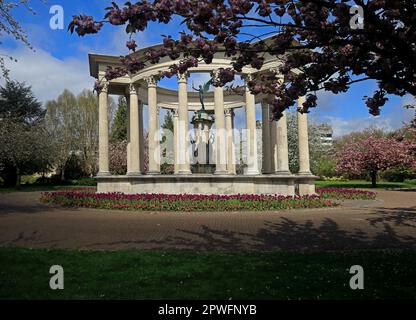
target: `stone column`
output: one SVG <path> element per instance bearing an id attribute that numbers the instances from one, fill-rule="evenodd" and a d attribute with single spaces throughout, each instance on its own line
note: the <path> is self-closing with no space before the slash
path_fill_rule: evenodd
<path id="1" fill-rule="evenodd" d="M 136 85 L 130 84 L 130 137 L 130 167 L 128 167 L 128 175 L 137 175 L 141 174 L 140 167 L 140 155 L 139 124 L 139 110 L 138 89 Z"/>
<path id="2" fill-rule="evenodd" d="M 271 131 L 270 125 L 271 123 L 270 110 L 269 106 L 266 102 L 262 102 L 262 133 L 263 163 L 263 168 L 262 173 L 267 174 L 271 173 L 271 166 L 272 154 L 273 146 L 271 145 L 271 141 L 270 137 Z"/>
<path id="3" fill-rule="evenodd" d="M 226 128 L 227 142 L 227 170 L 228 174 L 235 175 L 236 173 L 235 149 L 234 136 L 234 126 L 233 122 L 234 112 L 232 109 L 225 109 Z"/>
<path id="4" fill-rule="evenodd" d="M 109 166 L 109 133 L 108 110 L 108 83 L 105 83 L 103 87 L 99 93 L 99 169 L 98 176 L 106 176 L 110 175 Z"/>
<path id="5" fill-rule="evenodd" d="M 159 131 L 159 120 L 157 102 L 157 83 L 154 77 L 151 76 L 146 78 L 146 80 L 148 87 L 148 108 L 149 114 L 148 118 L 149 142 L 149 174 L 160 174 L 160 150 Z"/>
<path id="6" fill-rule="evenodd" d="M 306 113 L 298 112 L 297 116 L 298 120 L 298 135 L 299 157 L 299 174 L 304 175 L 311 175 L 310 166 L 309 150 L 308 129 L 308 118 Z M 305 97 L 300 97 L 298 100 L 298 110 L 302 110 L 302 106 L 305 101 Z"/>
<path id="7" fill-rule="evenodd" d="M 222 87 L 214 87 L 214 98 L 215 114 L 216 136 L 215 143 L 216 141 L 216 169 L 215 174 L 227 174 L 227 165 L 226 142 L 225 126 L 224 111 L 224 95 Z"/>
<path id="8" fill-rule="evenodd" d="M 190 166 L 189 143 L 190 145 L 189 136 L 189 126 L 188 103 L 187 83 L 188 75 L 186 74 L 178 74 L 178 102 L 179 106 L 178 110 L 179 114 L 178 129 L 178 141 L 181 143 L 178 143 L 179 148 L 178 149 L 178 174 L 191 174 Z"/>
<path id="9" fill-rule="evenodd" d="M 143 102 L 139 101 L 139 148 L 140 166 L 140 170 L 143 174 L 145 170 L 144 157 L 144 151 L 145 153 L 144 146 L 145 146 L 144 141 L 144 128 L 143 109 Z"/>
<path id="10" fill-rule="evenodd" d="M 284 174 L 282 175 L 290 174 L 289 166 L 288 143 L 287 123 L 287 119 L 286 112 L 283 112 L 282 118 L 277 121 L 276 128 L 276 138 L 277 144 L 276 142 L 277 148 L 276 156 L 275 173 L 278 174 Z"/>
<path id="11" fill-rule="evenodd" d="M 277 143 L 277 127 L 276 120 L 275 122 L 274 120 L 270 122 L 270 137 L 271 149 L 270 153 L 271 153 L 270 167 L 270 171 L 271 173 L 275 173 L 276 169 L 277 157 L 277 152 L 278 148 Z"/>
<path id="12" fill-rule="evenodd" d="M 127 88 L 126 97 L 125 95 L 127 107 L 126 106 L 126 111 L 127 117 L 126 115 L 127 121 L 127 168 L 131 167 L 131 162 L 130 164 L 131 158 L 131 154 L 130 131 L 130 97 L 129 88 Z"/>
<path id="13" fill-rule="evenodd" d="M 256 110 L 255 97 L 250 91 L 247 85 L 246 86 L 245 96 L 246 100 L 246 117 L 247 125 L 246 123 L 247 133 L 247 149 L 248 155 L 247 153 L 248 164 L 247 175 L 259 175 L 258 161 L 258 157 L 256 125 Z M 247 79 L 246 81 L 246 82 L 250 79 Z"/>
<path id="14" fill-rule="evenodd" d="M 179 149 L 178 137 L 179 137 L 178 133 L 179 115 L 177 108 L 172 110 L 173 116 L 173 142 L 174 162 L 174 173 L 178 175 L 179 169 L 178 160 L 179 152 L 178 147 Z"/>

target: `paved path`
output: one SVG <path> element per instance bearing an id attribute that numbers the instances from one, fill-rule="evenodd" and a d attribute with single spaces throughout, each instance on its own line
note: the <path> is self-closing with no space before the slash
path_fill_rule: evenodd
<path id="1" fill-rule="evenodd" d="M 320 209 L 258 213 L 238 212 L 216 213 L 148 213 L 52 207 L 39 203 L 40 193 L 22 193 L 0 194 L 0 246 L 56 248 L 103 249 L 117 250 L 129 248 L 152 249 L 245 250 L 319 250 L 393 248 L 416 248 L 416 191 L 379 191 L 378 202 L 361 202 L 359 207 L 349 205 L 335 209 Z"/>

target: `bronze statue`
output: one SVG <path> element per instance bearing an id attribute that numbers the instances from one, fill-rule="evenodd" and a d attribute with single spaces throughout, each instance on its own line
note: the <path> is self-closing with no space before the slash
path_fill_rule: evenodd
<path id="1" fill-rule="evenodd" d="M 204 99 L 204 95 L 209 92 L 209 89 L 213 81 L 211 78 L 208 82 L 203 85 L 201 85 L 200 84 L 199 89 L 195 88 L 194 83 L 192 86 L 193 90 L 199 92 L 199 96 L 203 112 L 204 111 L 205 111 Z"/>

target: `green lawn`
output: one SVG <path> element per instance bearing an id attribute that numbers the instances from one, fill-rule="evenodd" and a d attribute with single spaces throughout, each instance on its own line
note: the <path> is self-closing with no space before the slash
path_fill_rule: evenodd
<path id="1" fill-rule="evenodd" d="M 37 250 L 9 248 L 0 248 L 0 299 L 155 299 L 311 299 L 416 298 L 416 252 L 406 251 L 383 251 L 340 253 L 300 253 L 278 252 L 263 253 L 255 252 L 248 253 L 238 252 L 231 253 L 179 251 L 120 251 L 116 252 L 100 251 Z M 65 288 L 62 292 L 49 290 L 49 267 L 56 264 L 62 265 L 65 271 Z M 365 273 L 365 289 L 353 291 L 349 287 L 349 267 L 357 264 L 363 266 Z"/>
<path id="2" fill-rule="evenodd" d="M 27 184 L 29 185 L 23 185 L 19 188 L 21 189 L 0 187 L 0 193 L 24 192 L 39 192 L 54 191 L 58 191 L 59 189 L 66 188 L 78 188 L 81 186 L 73 185 L 52 186 L 33 185 Z"/>
<path id="3" fill-rule="evenodd" d="M 370 182 L 362 180 L 354 180 L 350 181 L 317 181 L 316 183 L 317 187 L 324 188 L 372 188 Z M 80 187 L 76 185 L 60 186 L 46 186 L 26 185 L 22 185 L 20 189 L 18 190 L 14 188 L 6 188 L 0 187 L 0 193 L 21 192 L 27 192 L 56 191 L 63 188 L 75 188 Z M 416 184 L 413 179 L 413 182 L 378 182 L 377 188 L 383 189 L 390 188 L 416 188 Z"/>
<path id="4" fill-rule="evenodd" d="M 317 187 L 324 188 L 367 188 L 372 189 L 371 182 L 360 180 L 352 180 L 350 181 L 317 181 L 316 183 Z M 377 188 L 381 189 L 396 188 L 416 188 L 416 184 L 413 179 L 413 182 L 386 182 L 382 181 L 377 183 Z"/>

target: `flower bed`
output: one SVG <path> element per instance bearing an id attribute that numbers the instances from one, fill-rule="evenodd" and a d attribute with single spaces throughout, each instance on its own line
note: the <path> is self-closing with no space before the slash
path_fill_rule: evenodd
<path id="1" fill-rule="evenodd" d="M 325 199 L 348 200 L 374 200 L 376 197 L 376 193 L 374 192 L 362 190 L 354 189 L 329 188 L 317 188 L 316 192 L 323 198 Z"/>
<path id="2" fill-rule="evenodd" d="M 330 200 L 316 195 L 299 197 L 262 195 L 236 195 L 230 196 L 208 195 L 178 195 L 156 194 L 142 194 L 128 195 L 120 193 L 99 193 L 68 191 L 42 193 L 41 201 L 48 203 L 74 207 L 113 209 L 141 211 L 177 211 L 181 212 L 200 211 L 257 211 L 312 208 L 332 207 L 338 205 Z"/>

